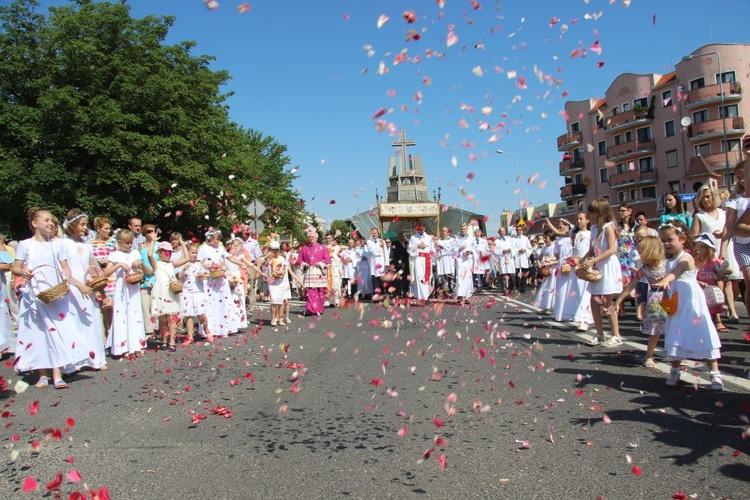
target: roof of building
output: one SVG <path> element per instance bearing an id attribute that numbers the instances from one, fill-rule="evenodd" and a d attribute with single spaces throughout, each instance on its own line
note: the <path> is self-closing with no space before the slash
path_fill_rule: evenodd
<path id="1" fill-rule="evenodd" d="M 591 113 L 598 111 L 601 108 L 606 106 L 606 98 L 602 98 L 597 101 L 591 109 L 590 112 Z"/>
<path id="2" fill-rule="evenodd" d="M 676 80 L 676 73 L 677 72 L 674 71 L 662 76 L 653 87 L 654 89 L 665 85 L 671 82 Z"/>
<path id="3" fill-rule="evenodd" d="M 712 171 L 712 170 L 706 163 L 702 156 L 699 155 L 692 158 L 685 177 L 686 178 L 709 176 L 713 177 L 720 178 L 721 176 Z"/>

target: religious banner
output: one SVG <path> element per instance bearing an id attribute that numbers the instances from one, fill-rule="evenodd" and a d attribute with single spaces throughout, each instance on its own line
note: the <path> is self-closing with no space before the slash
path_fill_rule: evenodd
<path id="1" fill-rule="evenodd" d="M 379 216 L 382 218 L 395 218 L 393 217 L 406 218 L 437 217 L 439 214 L 439 204 L 435 202 L 417 203 L 409 203 L 402 202 L 398 203 L 379 203 Z"/>

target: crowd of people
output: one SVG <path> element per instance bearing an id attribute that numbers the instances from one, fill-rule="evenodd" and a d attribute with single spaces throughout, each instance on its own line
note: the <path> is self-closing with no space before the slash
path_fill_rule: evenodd
<path id="1" fill-rule="evenodd" d="M 32 236 L 12 247 L 0 236 L 0 271 L 7 300 L 0 302 L 0 352 L 15 347 L 14 367 L 18 372 L 38 371 L 37 387 L 68 387 L 63 375 L 83 369 L 107 370 L 107 357 L 142 357 L 150 342 L 163 350 L 175 351 L 179 330 L 188 344 L 200 339 L 210 342 L 245 329 L 257 300 L 269 301 L 272 327 L 290 324 L 290 300 L 294 297 L 305 300 L 305 315 L 322 315 L 325 309 L 359 301 L 402 300 L 414 306 L 438 300 L 465 303 L 475 294 L 491 290 L 507 295 L 534 292 L 533 303 L 558 321 L 573 322 L 581 331 L 596 327 L 590 345 L 622 346 L 619 324 L 623 301 L 633 300 L 643 333 L 649 337 L 644 366 L 653 369 L 656 345 L 663 336 L 666 354 L 673 367 L 666 384 L 678 384 L 681 362 L 687 359 L 705 360 L 711 373 L 711 389 L 721 390 L 724 384 L 718 366 L 721 344 L 719 335 L 728 331 L 727 324 L 740 323 L 733 299 L 741 292 L 747 305 L 748 295 L 740 285 L 750 281 L 750 213 L 744 193 L 743 163 L 735 171 L 737 182 L 732 196 L 725 200 L 709 185 L 699 188 L 692 213 L 685 210 L 677 193 L 666 195 L 666 210 L 657 228 L 650 227 L 647 216 L 623 202 L 615 215 L 607 200 L 596 199 L 570 223 L 567 219 L 546 220 L 542 236 L 529 238 L 520 227 L 511 235 L 501 226 L 496 237 L 486 238 L 477 224 L 462 223 L 456 233 L 444 226 L 438 235 L 429 235 L 420 221 L 415 223 L 409 239 L 402 231 L 392 242 L 373 227 L 368 237 L 350 237 L 340 246 L 341 233 L 329 233 L 322 244 L 312 227 L 305 241 L 291 245 L 272 234 L 263 247 L 246 226 L 224 242 L 219 230 L 208 229 L 201 245 L 174 232 L 163 242 L 156 227 L 131 217 L 126 228 L 112 232 L 112 222 L 103 216 L 91 219 L 79 209 L 69 210 L 62 225 L 50 211 L 33 208 L 27 213 Z M 12 283 L 5 283 L 6 272 L 12 271 Z M 609 325 L 609 339 L 605 338 L 605 317 Z"/>

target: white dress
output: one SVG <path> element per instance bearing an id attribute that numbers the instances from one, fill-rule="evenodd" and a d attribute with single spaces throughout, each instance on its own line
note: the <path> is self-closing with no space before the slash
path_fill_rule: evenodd
<path id="1" fill-rule="evenodd" d="M 245 303 L 246 305 L 246 297 L 241 272 L 240 266 L 230 261 L 226 261 L 226 276 L 235 283 L 234 288 L 230 287 L 232 302 L 229 309 L 230 331 L 234 332 L 248 327 Z"/>
<path id="2" fill-rule="evenodd" d="M 357 285 L 357 291 L 359 295 L 372 295 L 374 292 L 372 284 L 369 253 L 365 247 L 359 247 L 355 249 L 357 262 L 356 269 L 356 276 L 355 281 Z"/>
<path id="3" fill-rule="evenodd" d="M 428 300 L 433 288 L 431 276 L 432 270 L 432 258 L 434 255 L 433 239 L 424 232 L 420 234 L 418 232 L 411 236 L 408 246 L 408 250 L 409 254 L 414 260 L 412 280 L 410 286 L 410 291 L 413 297 L 418 300 Z M 418 248 L 421 243 L 426 247 L 422 249 Z"/>
<path id="4" fill-rule="evenodd" d="M 616 248 L 615 252 L 604 261 L 596 262 L 595 269 L 602 273 L 602 277 L 599 281 L 589 283 L 588 288 L 591 295 L 608 295 L 621 293 L 623 288 L 621 267 L 618 258 Z M 591 239 L 594 250 L 594 255 L 597 256 L 608 250 L 608 245 L 605 228 L 609 226 L 616 230 L 614 222 L 610 221 L 605 224 L 600 232 L 598 226 L 594 225 L 591 230 Z"/>
<path id="5" fill-rule="evenodd" d="M 88 298 L 83 296 L 77 287 L 70 285 L 71 305 L 75 310 L 80 323 L 82 340 L 81 350 L 85 353 L 89 353 L 85 360 L 73 367 L 68 367 L 67 371 L 74 371 L 85 366 L 100 370 L 106 363 L 104 348 L 104 327 L 99 302 L 95 300 L 96 292 L 92 293 Z M 73 278 L 85 283 L 88 269 L 92 262 L 93 254 L 91 245 L 85 242 L 76 242 L 68 238 L 60 240 L 67 251 L 68 257 L 67 261 Z"/>
<path id="6" fill-rule="evenodd" d="M 71 305 L 72 297 L 70 293 L 48 304 L 33 296 L 32 290 L 37 293 L 59 283 L 61 277 L 55 270 L 61 262 L 67 260 L 67 254 L 60 239 L 56 240 L 41 242 L 31 238 L 20 242 L 16 250 L 16 260 L 23 261 L 28 269 L 33 270 L 34 278 L 23 287 L 19 305 L 18 337 L 16 347 L 14 369 L 19 372 L 42 369 L 60 368 L 84 361 L 89 355 L 82 350 L 83 339 L 80 333 L 80 324 Z M 38 267 L 43 265 L 53 267 Z"/>
<path id="7" fill-rule="evenodd" d="M 533 304 L 544 310 L 548 310 L 553 309 L 555 302 L 556 267 L 552 266 L 550 275 L 544 278 L 541 283 L 538 290 Z M 554 244 L 550 244 L 543 247 L 540 256 L 540 266 L 544 264 L 545 260 L 554 258 Z"/>
<path id="8" fill-rule="evenodd" d="M 209 278 L 206 283 L 207 307 L 207 319 L 208 327 L 212 334 L 217 337 L 227 337 L 231 331 L 230 308 L 232 307 L 233 301 L 228 281 L 225 276 L 218 278 Z M 198 260 L 209 266 L 215 265 L 224 267 L 226 258 L 229 255 L 223 247 L 214 247 L 204 243 L 199 249 L 198 256 Z"/>
<path id="9" fill-rule="evenodd" d="M 573 321 L 581 299 L 577 289 L 577 277 L 573 269 L 566 275 L 562 275 L 562 266 L 569 258 L 573 256 L 574 248 L 570 237 L 565 236 L 556 238 L 554 252 L 558 257 L 558 263 L 555 267 L 555 272 L 556 276 L 555 287 L 554 318 L 558 321 Z"/>
<path id="10" fill-rule="evenodd" d="M 206 313 L 207 305 L 206 295 L 204 290 L 205 280 L 198 277 L 204 275 L 207 271 L 197 262 L 188 263 L 183 266 L 182 276 L 183 290 L 180 296 L 180 314 L 183 318 L 199 316 Z"/>
<path id="11" fill-rule="evenodd" d="M 112 356 L 118 356 L 128 353 L 132 354 L 144 350 L 147 346 L 143 310 L 140 293 L 140 284 L 130 284 L 125 281 L 125 271 L 118 267 L 114 273 L 116 277 L 113 301 L 113 317 L 105 347 L 110 348 Z M 135 249 L 127 253 L 117 250 L 108 255 L 108 261 L 112 263 L 122 262 L 130 266 L 135 262 L 141 260 L 139 252 Z"/>
<path id="12" fill-rule="evenodd" d="M 580 323 L 590 324 L 594 323 L 593 314 L 591 309 L 590 298 L 591 295 L 588 289 L 588 282 L 584 281 L 577 277 L 573 271 L 570 272 L 574 280 L 569 294 L 577 296 L 578 306 L 576 309 L 573 320 Z M 589 230 L 581 230 L 576 233 L 574 237 L 575 242 L 573 250 L 573 256 L 582 259 L 586 255 L 590 248 L 591 234 Z"/>
<path id="13" fill-rule="evenodd" d="M 697 269 L 684 271 L 679 277 L 670 284 L 671 291 L 678 294 L 677 309 L 673 316 L 667 316 L 665 327 L 665 350 L 670 359 L 686 359 L 703 360 L 720 358 L 720 351 L 721 343 L 706 302 L 705 296 L 697 280 Z M 682 252 L 666 262 L 666 272 L 670 272 L 678 265 Z"/>
<path id="14" fill-rule="evenodd" d="M 456 253 L 456 274 L 455 278 L 456 282 L 455 288 L 456 296 L 459 298 L 469 299 L 473 294 L 474 288 L 473 283 L 474 251 L 474 238 L 469 236 L 462 236 L 460 235 L 456 237 L 454 248 Z"/>
<path id="15" fill-rule="evenodd" d="M 286 299 L 289 283 L 287 274 L 288 264 L 286 260 L 283 256 L 279 255 L 277 258 L 268 260 L 266 272 L 269 276 L 268 284 L 269 292 L 269 301 L 271 305 L 282 305 Z M 277 278 L 272 277 L 274 272 L 282 276 Z"/>
<path id="16" fill-rule="evenodd" d="M 0 354 L 12 347 L 15 343 L 13 325 L 13 320 L 9 306 L 10 299 L 8 294 L 9 290 L 6 277 L 6 273 L 0 273 Z M 10 255 L 6 252 L 2 252 L 4 258 L 0 258 L 0 263 L 9 264 L 13 264 Z M 2 297 L 8 297 L 7 300 L 3 300 Z"/>
<path id="17" fill-rule="evenodd" d="M 156 261 L 155 280 L 151 292 L 151 315 L 155 317 L 163 315 L 170 315 L 179 314 L 180 310 L 180 301 L 179 296 L 171 291 L 169 285 L 171 281 L 176 279 L 176 274 L 172 262 Z"/>

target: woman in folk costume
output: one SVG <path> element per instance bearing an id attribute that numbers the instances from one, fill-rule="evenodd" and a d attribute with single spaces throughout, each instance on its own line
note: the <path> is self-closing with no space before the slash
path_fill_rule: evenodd
<path id="1" fill-rule="evenodd" d="M 426 234 L 423 226 L 421 222 L 415 222 L 414 227 L 415 233 L 410 237 L 408 248 L 409 255 L 414 259 L 414 263 L 411 282 L 410 290 L 412 297 L 420 301 L 427 301 L 432 291 L 432 262 L 435 250 L 432 237 Z"/>
<path id="2" fill-rule="evenodd" d="M 311 315 L 319 315 L 323 313 L 324 309 L 324 301 L 327 283 L 327 269 L 331 262 L 330 255 L 327 248 L 318 242 L 318 235 L 316 231 L 310 229 L 306 244 L 300 250 L 297 262 L 304 274 L 303 282 L 306 290 L 306 314 Z"/>
<path id="3" fill-rule="evenodd" d="M 216 337 L 225 337 L 232 333 L 236 333 L 237 327 L 230 318 L 231 310 L 234 304 L 228 278 L 225 273 L 218 277 L 209 279 L 206 284 L 207 304 L 207 320 L 210 331 Z M 199 248 L 198 259 L 203 267 L 211 272 L 225 270 L 227 260 L 241 266 L 245 264 L 241 261 L 230 255 L 220 244 L 221 230 L 208 230 L 206 234 L 206 243 Z"/>

